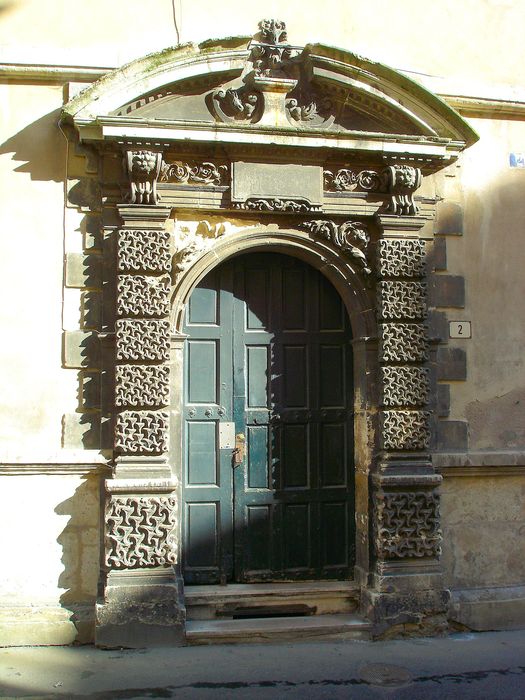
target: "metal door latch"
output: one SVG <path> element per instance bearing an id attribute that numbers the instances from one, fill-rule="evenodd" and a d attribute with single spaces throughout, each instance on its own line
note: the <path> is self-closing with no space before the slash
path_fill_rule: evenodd
<path id="1" fill-rule="evenodd" d="M 235 448 L 233 452 L 233 461 L 234 467 L 239 465 L 243 463 L 245 455 L 245 435 L 242 433 L 238 433 L 235 438 Z"/>

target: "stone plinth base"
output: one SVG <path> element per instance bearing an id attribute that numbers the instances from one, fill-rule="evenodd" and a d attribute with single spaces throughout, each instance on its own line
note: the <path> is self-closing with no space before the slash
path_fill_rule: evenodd
<path id="1" fill-rule="evenodd" d="M 127 648 L 138 648 L 160 646 L 174 646 L 183 644 L 186 614 L 180 585 L 172 572 L 164 570 L 111 572 L 108 578 L 105 591 L 105 599 L 96 606 L 96 619 L 95 642 L 97 646 L 108 648 L 122 647 Z"/>

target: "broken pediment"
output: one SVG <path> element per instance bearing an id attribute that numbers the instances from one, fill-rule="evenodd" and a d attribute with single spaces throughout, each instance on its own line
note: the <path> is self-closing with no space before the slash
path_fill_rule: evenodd
<path id="1" fill-rule="evenodd" d="M 109 74 L 75 98 L 64 109 L 64 119 L 75 122 L 83 140 L 163 138 L 166 142 L 191 139 L 202 142 L 259 143 L 353 149 L 365 139 L 387 143 L 386 151 L 418 153 L 448 159 L 476 140 L 478 136 L 457 113 L 434 95 L 399 72 L 346 51 L 318 44 L 296 47 L 289 43 L 284 22 L 263 20 L 256 36 L 206 42 L 197 46 L 189 44 L 145 57 Z M 404 152 L 398 145 L 403 143 L 412 144 Z"/>

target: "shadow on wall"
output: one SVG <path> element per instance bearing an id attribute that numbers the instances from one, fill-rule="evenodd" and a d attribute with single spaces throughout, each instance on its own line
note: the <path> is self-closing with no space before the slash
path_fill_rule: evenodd
<path id="1" fill-rule="evenodd" d="M 66 141 L 58 126 L 61 109 L 56 109 L 28 125 L 0 145 L 0 154 L 13 154 L 12 160 L 24 162 L 15 168 L 13 172 L 30 174 L 31 180 L 65 182 L 65 151 Z"/>
<path id="2" fill-rule="evenodd" d="M 62 548 L 62 562 L 64 569 L 58 580 L 58 587 L 65 590 L 60 599 L 61 605 L 72 613 L 70 619 L 77 631 L 75 642 L 80 643 L 92 643 L 94 636 L 94 608 L 97 597 L 100 566 L 100 539 L 101 535 L 100 508 L 100 476 L 95 474 L 85 477 L 72 496 L 58 505 L 54 511 L 59 515 L 69 515 L 70 519 L 57 539 Z"/>

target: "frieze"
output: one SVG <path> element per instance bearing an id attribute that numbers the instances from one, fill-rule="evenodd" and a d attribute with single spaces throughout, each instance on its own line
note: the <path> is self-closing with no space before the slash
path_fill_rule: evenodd
<path id="1" fill-rule="evenodd" d="M 170 296 L 171 284 L 169 275 L 157 276 L 135 275 L 120 275 L 117 284 L 117 314 L 122 317 L 135 316 L 151 317 L 168 316 L 170 309 Z"/>
<path id="2" fill-rule="evenodd" d="M 355 171 L 348 168 L 343 168 L 336 170 L 324 169 L 324 183 L 326 191 L 334 191 L 345 192 L 359 190 L 374 192 L 384 190 L 387 185 L 386 176 L 372 170 Z"/>
<path id="3" fill-rule="evenodd" d="M 381 361 L 386 363 L 405 362 L 423 362 L 429 360 L 429 351 L 428 328 L 425 324 L 419 323 L 388 323 L 379 325 L 379 356 Z"/>
<path id="4" fill-rule="evenodd" d="M 115 432 L 115 450 L 123 454 L 161 454 L 167 451 L 168 445 L 169 413 L 165 411 L 124 411 L 116 415 Z"/>
<path id="5" fill-rule="evenodd" d="M 129 183 L 130 192 L 129 190 L 128 201 L 132 204 L 156 205 L 159 200 L 157 189 L 157 182 L 161 167 L 162 153 L 148 150 L 127 150 L 124 155 L 124 164 Z"/>
<path id="6" fill-rule="evenodd" d="M 377 286 L 378 294 L 378 314 L 380 319 L 396 321 L 399 320 L 418 320 L 423 319 L 426 315 L 426 283 L 422 281 L 399 281 L 380 281 Z"/>
<path id="7" fill-rule="evenodd" d="M 168 364 L 154 365 L 138 365 L 124 364 L 116 366 L 115 406 L 120 407 L 139 407 L 143 406 L 162 407 L 169 404 L 169 368 Z"/>
<path id="8" fill-rule="evenodd" d="M 121 229 L 118 233 L 118 250 L 117 254 L 118 270 L 126 272 L 169 272 L 171 268 L 170 243 L 170 234 L 163 230 L 145 230 Z"/>
<path id="9" fill-rule="evenodd" d="M 116 357 L 118 361 L 168 361 L 170 356 L 170 323 L 168 319 L 121 319 L 116 321 L 115 327 L 116 335 Z"/>
<path id="10" fill-rule="evenodd" d="M 286 199 L 272 198 L 268 199 L 256 198 L 250 198 L 242 202 L 232 202 L 233 209 L 254 210 L 264 212 L 295 213 L 320 212 L 322 209 L 321 205 L 314 205 L 305 200 Z"/>
<path id="11" fill-rule="evenodd" d="M 406 277 L 422 277 L 425 273 L 425 242 L 419 239 L 381 239 L 378 244 L 377 259 L 378 275 L 381 277 L 389 277 L 393 278 Z"/>
<path id="12" fill-rule="evenodd" d="M 420 491 L 408 493 L 397 492 L 387 493 L 380 492 L 375 495 L 375 507 L 376 511 L 375 526 L 375 543 L 377 554 L 380 559 L 396 559 L 412 557 L 418 558 L 425 557 L 439 557 L 441 553 L 442 534 L 440 529 L 439 496 L 434 492 Z"/>
<path id="13" fill-rule="evenodd" d="M 423 406 L 428 402 L 429 394 L 429 371 L 427 368 L 414 366 L 386 366 L 380 368 L 382 401 L 383 405 L 392 407 L 397 406 Z"/>
<path id="14" fill-rule="evenodd" d="M 411 411 L 405 410 L 390 410 L 381 412 L 381 416 L 382 428 L 381 433 L 383 448 L 387 450 L 424 450 L 429 448 L 430 444 L 430 429 L 429 425 L 430 417 L 430 412 L 418 410 Z"/>
<path id="15" fill-rule="evenodd" d="M 106 503 L 105 519 L 106 525 L 106 567 L 113 569 L 132 569 L 175 565 L 177 561 L 177 538 L 176 534 L 177 514 L 177 499 L 172 496 L 112 496 Z"/>
<path id="16" fill-rule="evenodd" d="M 189 163 L 180 162 L 176 163 L 162 163 L 159 181 L 165 182 L 171 182 L 179 184 L 195 184 L 221 186 L 227 184 L 229 169 L 227 165 L 218 165 L 212 162 L 206 162 L 193 164 Z"/>
<path id="17" fill-rule="evenodd" d="M 315 235 L 330 241 L 345 254 L 355 259 L 359 265 L 364 274 L 369 275 L 371 271 L 366 255 L 367 248 L 370 241 L 370 237 L 364 225 L 359 222 L 355 222 L 347 221 L 339 224 L 331 220 L 314 220 L 303 223 L 301 226 Z"/>

